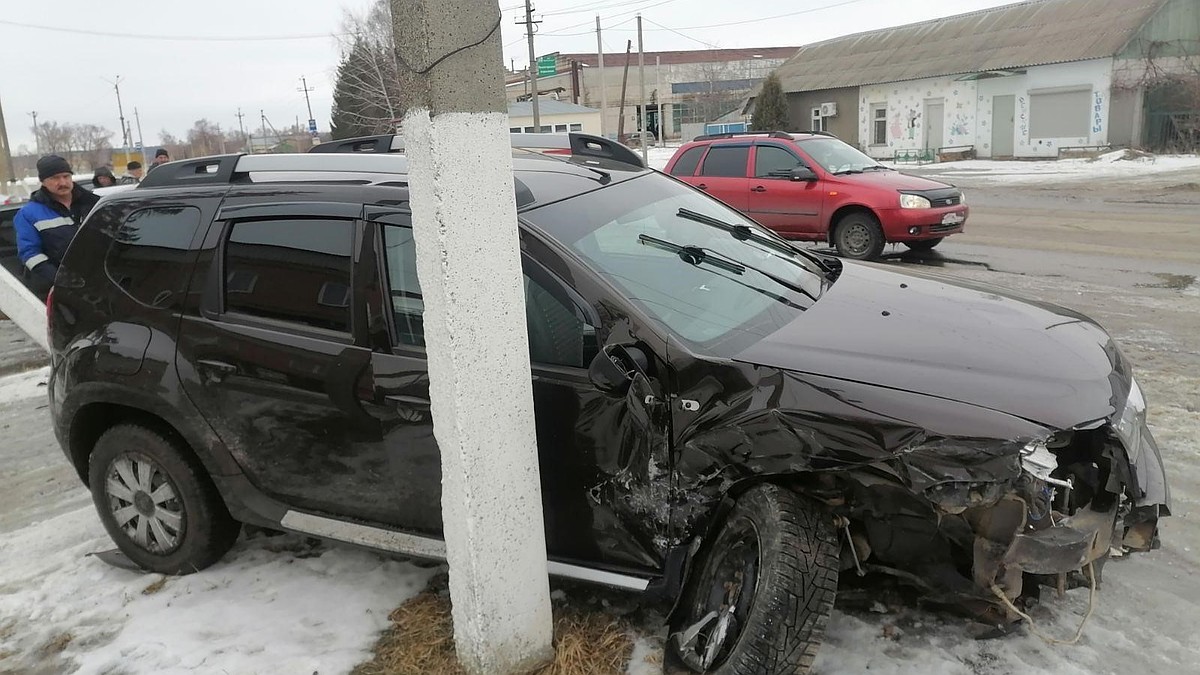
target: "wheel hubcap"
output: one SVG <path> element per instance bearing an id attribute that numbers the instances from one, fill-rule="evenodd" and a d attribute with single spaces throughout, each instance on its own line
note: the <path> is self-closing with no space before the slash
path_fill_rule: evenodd
<path id="1" fill-rule="evenodd" d="M 145 550 L 157 554 L 168 554 L 178 548 L 185 526 L 183 506 L 176 489 L 164 470 L 150 458 L 134 453 L 119 456 L 112 464 L 106 477 L 105 489 L 111 513 L 116 523 L 132 541 Z"/>
<path id="2" fill-rule="evenodd" d="M 870 234 L 865 226 L 861 224 L 855 223 L 847 227 L 843 237 L 843 241 L 847 249 L 856 254 L 862 253 L 866 251 L 870 242 Z"/>

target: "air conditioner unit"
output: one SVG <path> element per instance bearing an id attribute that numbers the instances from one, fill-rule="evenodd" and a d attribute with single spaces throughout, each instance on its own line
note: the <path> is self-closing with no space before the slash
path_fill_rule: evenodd
<path id="1" fill-rule="evenodd" d="M 822 117 L 837 117 L 837 102 L 828 102 L 820 104 L 820 113 Z"/>

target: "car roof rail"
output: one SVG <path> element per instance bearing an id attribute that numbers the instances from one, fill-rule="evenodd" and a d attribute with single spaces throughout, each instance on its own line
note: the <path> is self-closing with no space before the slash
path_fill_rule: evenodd
<path id="1" fill-rule="evenodd" d="M 635 151 L 611 139 L 579 132 L 563 133 L 510 133 L 510 141 L 513 148 L 531 150 L 567 150 L 571 156 L 599 159 L 605 159 L 641 168 L 646 167 Z M 404 151 L 403 137 L 397 133 L 344 139 L 318 144 L 311 149 L 309 153 L 400 153 Z"/>
<path id="2" fill-rule="evenodd" d="M 168 162 L 158 166 L 143 178 L 137 187 L 185 186 L 197 185 L 228 184 L 231 180 L 241 154 L 228 154 Z"/>
<path id="3" fill-rule="evenodd" d="M 794 140 L 794 136 L 791 133 L 779 131 L 746 131 L 744 132 L 728 132 L 716 134 L 708 134 L 695 137 L 692 141 L 698 141 L 717 140 L 749 136 L 755 136 L 790 140 Z"/>
<path id="4" fill-rule="evenodd" d="M 171 162 L 161 165 L 143 179 L 137 188 L 178 187 L 230 184 L 238 177 L 253 172 L 329 172 L 404 174 L 408 173 L 408 160 L 403 156 L 376 153 L 304 154 L 289 153 L 256 155 L 236 154 L 215 156 Z"/>
<path id="5" fill-rule="evenodd" d="M 833 138 L 839 138 L 831 132 L 825 131 L 812 130 L 812 131 L 801 132 L 801 133 L 813 135 L 822 136 Z"/>

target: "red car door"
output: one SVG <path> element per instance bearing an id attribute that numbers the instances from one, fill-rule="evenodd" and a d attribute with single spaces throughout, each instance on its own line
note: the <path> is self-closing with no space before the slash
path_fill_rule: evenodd
<path id="1" fill-rule="evenodd" d="M 792 171 L 797 168 L 808 166 L 796 153 L 783 145 L 759 143 L 755 145 L 752 169 L 749 182 L 749 203 L 747 213 L 758 222 L 790 238 L 806 239 L 819 238 L 821 231 L 821 216 L 825 192 L 820 179 L 814 173 L 813 180 L 793 180 Z"/>
<path id="2" fill-rule="evenodd" d="M 747 176 L 751 146 L 749 142 L 738 144 L 712 144 L 702 162 L 698 175 L 688 182 L 705 191 L 730 206 L 745 213 L 749 205 L 749 180 Z"/>

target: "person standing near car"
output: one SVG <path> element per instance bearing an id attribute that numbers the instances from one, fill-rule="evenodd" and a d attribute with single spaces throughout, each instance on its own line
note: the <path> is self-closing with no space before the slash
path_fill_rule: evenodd
<path id="1" fill-rule="evenodd" d="M 15 215 L 14 224 L 19 257 L 27 271 L 32 290 L 40 297 L 44 297 L 54 281 L 60 263 L 79 226 L 99 200 L 97 196 L 74 183 L 72 170 L 66 159 L 56 155 L 47 155 L 37 161 L 38 176 L 42 187 L 32 194 L 29 202 Z"/>
<path id="2" fill-rule="evenodd" d="M 142 181 L 144 174 L 143 165 L 139 162 L 135 160 L 127 163 L 126 170 L 126 175 L 120 180 L 121 184 L 137 184 Z"/>
<path id="3" fill-rule="evenodd" d="M 164 148 L 160 148 L 156 150 L 154 158 L 152 162 L 149 166 L 146 171 L 147 174 L 152 171 L 160 165 L 171 161 L 168 151 Z"/>
<path id="4" fill-rule="evenodd" d="M 107 166 L 102 166 L 94 170 L 93 181 L 93 188 L 100 188 L 113 186 L 117 183 L 117 179 L 111 170 Z"/>

